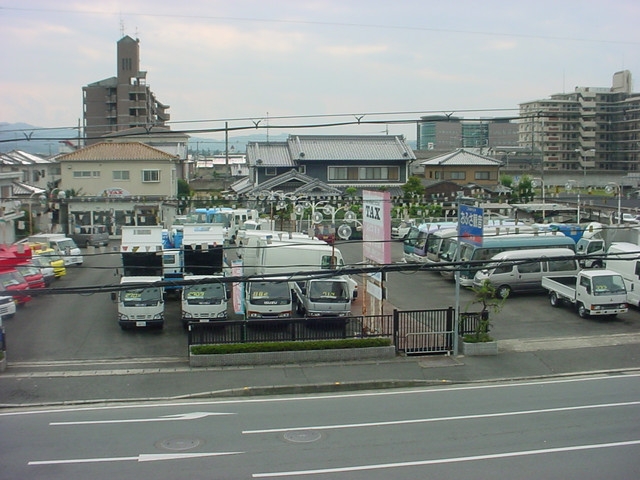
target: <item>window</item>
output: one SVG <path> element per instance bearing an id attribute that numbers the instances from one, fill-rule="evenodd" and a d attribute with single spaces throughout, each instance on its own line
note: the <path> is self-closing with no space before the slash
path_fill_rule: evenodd
<path id="1" fill-rule="evenodd" d="M 578 270 L 575 260 L 565 259 L 561 259 L 557 260 L 549 260 L 548 264 L 548 268 L 549 272 L 561 272 L 565 271 Z"/>
<path id="2" fill-rule="evenodd" d="M 399 178 L 399 167 L 328 167 L 328 179 L 331 181 L 343 181 L 347 180 L 358 181 L 383 180 L 392 180 L 397 181 Z"/>
<path id="3" fill-rule="evenodd" d="M 478 180 L 490 180 L 490 172 L 488 171 L 476 171 L 475 174 L 475 179 Z"/>
<path id="4" fill-rule="evenodd" d="M 121 170 L 123 171 L 112 171 L 113 175 L 112 176 L 113 180 L 130 180 L 130 172 L 126 170 Z"/>
<path id="5" fill-rule="evenodd" d="M 142 173 L 142 182 L 160 182 L 160 171 L 158 170 L 143 170 Z"/>
<path id="6" fill-rule="evenodd" d="M 306 165 L 299 165 L 298 168 L 298 172 L 302 174 L 306 174 Z"/>
<path id="7" fill-rule="evenodd" d="M 73 177 L 76 178 L 100 178 L 100 171 L 74 171 L 73 173 Z"/>
<path id="8" fill-rule="evenodd" d="M 453 180 L 464 180 L 466 177 L 466 173 L 463 171 L 452 171 L 451 173 L 451 177 L 449 177 Z"/>
<path id="9" fill-rule="evenodd" d="M 268 167 L 266 168 L 265 169 L 265 175 L 268 176 L 274 176 L 278 173 L 277 172 L 276 168 L 272 167 Z"/>
<path id="10" fill-rule="evenodd" d="M 536 273 L 540 272 L 541 268 L 540 267 L 540 262 L 536 261 L 537 262 L 533 262 L 523 263 L 517 266 L 520 273 Z"/>

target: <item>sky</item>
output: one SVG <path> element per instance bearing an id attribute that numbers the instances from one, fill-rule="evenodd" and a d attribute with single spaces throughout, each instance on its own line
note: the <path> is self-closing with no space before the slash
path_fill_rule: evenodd
<path id="1" fill-rule="evenodd" d="M 640 3 L 636 0 L 540 0 L 527 2 L 494 0 L 398 0 L 393 2 L 378 0 L 188 0 L 181 2 L 161 0 L 96 1 L 0 0 L 0 39 L 3 70 L 0 74 L 0 122 L 24 123 L 47 128 L 77 126 L 82 117 L 82 86 L 116 75 L 116 42 L 125 35 L 140 39 L 140 69 L 147 72 L 147 83 L 160 101 L 170 105 L 171 129 L 182 131 L 233 128 L 253 128 L 231 132 L 229 136 L 254 134 L 256 122 L 261 133 L 339 135 L 401 134 L 415 141 L 416 121 L 421 115 L 448 114 L 471 119 L 504 115 L 517 116 L 518 104 L 573 90 L 577 86 L 610 87 L 614 73 L 624 69 L 640 77 Z M 222 140 L 224 133 L 192 134 Z M 310 127 L 345 122 L 353 125 Z"/>

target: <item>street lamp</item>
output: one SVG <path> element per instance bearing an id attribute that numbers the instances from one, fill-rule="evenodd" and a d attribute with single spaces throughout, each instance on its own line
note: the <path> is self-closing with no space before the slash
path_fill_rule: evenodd
<path id="1" fill-rule="evenodd" d="M 577 182 L 574 180 L 568 180 L 565 186 L 565 189 L 570 193 L 573 188 L 577 188 L 577 222 L 579 225 L 580 221 L 580 190 L 577 186 Z"/>
<path id="2" fill-rule="evenodd" d="M 618 222 L 616 223 L 620 224 L 622 223 L 621 208 L 621 186 L 614 182 L 610 182 L 606 184 L 605 190 L 607 193 L 611 193 L 616 192 L 618 199 L 617 212 Z"/>
<path id="3" fill-rule="evenodd" d="M 535 189 L 536 188 L 541 185 L 542 195 L 542 223 L 546 223 L 546 215 L 545 192 L 545 187 L 544 180 L 541 178 L 536 178 L 532 179 L 532 185 Z"/>

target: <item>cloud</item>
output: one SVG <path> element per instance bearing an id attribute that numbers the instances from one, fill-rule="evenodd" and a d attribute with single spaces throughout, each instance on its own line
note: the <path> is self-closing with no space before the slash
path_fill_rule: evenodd
<path id="1" fill-rule="evenodd" d="M 389 47 L 385 45 L 335 45 L 333 46 L 325 46 L 318 48 L 318 52 L 341 57 L 372 55 L 389 52 Z"/>

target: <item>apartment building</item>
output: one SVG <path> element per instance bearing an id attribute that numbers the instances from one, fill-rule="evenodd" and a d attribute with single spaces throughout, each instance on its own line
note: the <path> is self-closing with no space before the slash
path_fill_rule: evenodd
<path id="1" fill-rule="evenodd" d="M 528 147 L 538 155 L 545 171 L 574 172 L 609 171 L 624 174 L 637 171 L 640 159 L 640 93 L 633 93 L 631 71 L 622 71 L 614 73 L 611 87 L 576 87 L 572 93 L 553 94 L 547 99 L 530 101 L 520 104 L 520 115 L 518 141 L 520 148 Z"/>
<path id="2" fill-rule="evenodd" d="M 168 112 L 169 106 L 159 101 L 146 83 L 146 71 L 140 71 L 140 59 L 139 40 L 126 36 L 117 42 L 117 76 L 98 81 L 83 87 L 83 120 L 86 145 L 90 145 L 102 141 L 101 136 L 136 127 L 152 127 L 163 126 L 171 118 Z"/>
<path id="3" fill-rule="evenodd" d="M 494 147 L 498 145 L 517 145 L 518 139 L 518 124 L 510 119 L 501 118 L 467 119 L 445 115 L 422 116 L 418 123 L 417 150 L 431 151 L 435 154 L 453 151 L 460 148 L 471 148 L 484 149 Z"/>

